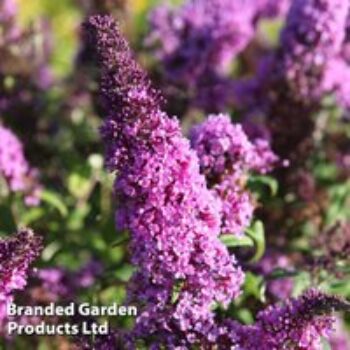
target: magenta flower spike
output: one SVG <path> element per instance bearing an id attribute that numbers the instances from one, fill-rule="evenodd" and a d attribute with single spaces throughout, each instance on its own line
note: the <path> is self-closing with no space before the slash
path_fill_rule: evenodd
<path id="1" fill-rule="evenodd" d="M 4 238 L 0 238 L 0 326 L 6 317 L 7 313 L 6 309 L 8 304 L 12 302 L 14 291 L 23 289 L 26 285 L 30 266 L 39 255 L 42 247 L 40 238 L 33 233 L 30 229 L 20 229 L 14 237 Z"/>
<path id="2" fill-rule="evenodd" d="M 240 292 L 240 287 L 243 281 L 243 272 L 218 238 L 220 231 L 219 203 L 207 188 L 204 176 L 200 174 L 198 157 L 182 134 L 177 120 L 166 115 L 160 108 L 162 99 L 158 91 L 154 89 L 142 69 L 137 65 L 125 40 L 121 35 L 113 19 L 107 16 L 91 17 L 85 26 L 91 43 L 97 46 L 97 54 L 102 70 L 101 93 L 108 114 L 101 130 L 106 147 L 106 162 L 109 169 L 116 173 L 115 194 L 118 201 L 117 222 L 120 228 L 129 230 L 131 235 L 130 251 L 136 270 L 130 286 L 130 300 L 142 305 L 134 331 L 139 336 L 151 337 L 156 334 L 159 342 L 180 345 L 198 342 L 212 325 L 214 316 L 211 308 L 218 302 L 227 306 Z"/>

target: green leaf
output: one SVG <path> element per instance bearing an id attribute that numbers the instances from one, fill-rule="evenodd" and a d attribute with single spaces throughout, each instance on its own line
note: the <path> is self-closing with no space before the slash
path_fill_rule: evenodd
<path id="1" fill-rule="evenodd" d="M 270 44 L 274 45 L 278 42 L 281 29 L 283 25 L 283 21 L 279 20 L 273 20 L 275 21 L 267 20 L 261 20 L 259 26 L 259 30 L 268 40 Z"/>
<path id="2" fill-rule="evenodd" d="M 338 173 L 338 169 L 336 165 L 334 164 L 322 163 L 320 164 L 316 164 L 313 170 L 314 173 L 316 178 L 317 178 L 321 181 L 326 181 L 335 179 Z"/>
<path id="3" fill-rule="evenodd" d="M 268 274 L 267 278 L 271 280 L 285 278 L 289 277 L 293 277 L 299 274 L 299 272 L 297 271 L 288 270 L 281 268 L 275 268 L 272 272 Z"/>
<path id="4" fill-rule="evenodd" d="M 322 349 L 325 350 L 332 350 L 331 346 L 326 338 L 322 337 L 321 340 Z"/>
<path id="5" fill-rule="evenodd" d="M 130 237 L 127 231 L 123 231 L 125 232 L 122 232 L 119 236 L 117 240 L 112 243 L 112 247 L 117 247 L 122 245 L 130 240 Z"/>
<path id="6" fill-rule="evenodd" d="M 56 242 L 52 242 L 46 246 L 42 253 L 42 257 L 43 261 L 47 261 L 51 260 L 56 253 L 61 249 L 61 247 L 60 243 Z"/>
<path id="7" fill-rule="evenodd" d="M 41 197 L 42 201 L 48 204 L 54 208 L 58 210 L 62 217 L 66 217 L 68 214 L 68 210 L 61 196 L 57 193 L 52 191 L 46 190 L 45 190 L 41 193 Z"/>
<path id="8" fill-rule="evenodd" d="M 249 179 L 249 183 L 252 188 L 257 190 L 259 192 L 259 188 L 263 186 L 267 186 L 270 190 L 271 196 L 276 196 L 276 195 L 278 191 L 278 181 L 274 178 L 270 176 L 262 175 L 251 175 Z"/>
<path id="9" fill-rule="evenodd" d="M 335 293 L 340 294 L 344 296 L 349 296 L 350 294 L 350 284 L 348 280 L 344 281 L 338 281 L 331 283 L 328 287 L 328 288 L 331 293 Z"/>
<path id="10" fill-rule="evenodd" d="M 83 203 L 82 205 L 78 206 L 71 212 L 69 217 L 67 221 L 67 227 L 71 230 L 77 230 L 82 229 L 84 225 L 84 221 L 89 213 L 91 209 L 91 205 L 88 203 Z"/>
<path id="11" fill-rule="evenodd" d="M 237 311 L 237 316 L 238 320 L 245 324 L 250 324 L 254 323 L 254 317 L 251 311 L 247 308 L 242 308 Z"/>
<path id="12" fill-rule="evenodd" d="M 264 224 L 259 220 L 254 222 L 252 226 L 246 230 L 247 235 L 254 241 L 254 244 L 256 249 L 255 254 L 251 261 L 256 262 L 260 260 L 264 254 L 266 245 L 265 238 Z"/>
<path id="13" fill-rule="evenodd" d="M 250 272 L 247 272 L 245 277 L 244 290 L 244 295 L 247 296 L 252 296 L 259 300 L 263 302 L 265 301 L 265 285 L 263 282 L 263 277 L 261 276 L 256 275 Z"/>
<path id="14" fill-rule="evenodd" d="M 172 295 L 172 301 L 171 299 L 172 304 L 176 303 L 176 301 L 177 301 L 184 283 L 183 281 L 179 280 L 178 282 L 177 280 L 173 288 Z"/>
<path id="15" fill-rule="evenodd" d="M 4 205 L 0 203 L 0 232 L 2 232 L 7 233 L 12 232 L 16 229 L 17 225 L 15 221 L 9 205 L 4 204 Z"/>
<path id="16" fill-rule="evenodd" d="M 115 274 L 118 279 L 124 282 L 128 282 L 132 275 L 135 269 L 132 265 L 126 264 L 117 270 Z"/>
<path id="17" fill-rule="evenodd" d="M 226 235 L 221 235 L 220 238 L 221 242 L 227 247 L 233 247 L 250 246 L 254 246 L 254 242 L 253 241 L 250 237 L 246 236 L 239 237 L 235 236 L 232 234 L 224 234 Z"/>
<path id="18" fill-rule="evenodd" d="M 25 226 L 27 226 L 36 221 L 40 219 L 45 215 L 45 211 L 43 208 L 39 207 L 32 207 L 34 208 L 30 208 L 22 215 L 21 220 L 21 224 Z"/>
<path id="19" fill-rule="evenodd" d="M 303 292 L 311 286 L 311 281 L 310 274 L 304 271 L 302 271 L 294 277 L 294 281 L 293 296 L 295 297 L 299 296 Z"/>
<path id="20" fill-rule="evenodd" d="M 67 184 L 69 192 L 76 198 L 83 198 L 87 196 L 91 188 L 90 180 L 87 174 L 84 174 L 76 172 L 69 175 Z"/>
<path id="21" fill-rule="evenodd" d="M 330 188 L 329 192 L 330 200 L 330 205 L 328 208 L 326 215 L 326 223 L 329 225 L 333 225 L 336 221 L 349 219 L 350 217 L 348 208 L 350 204 L 350 181 L 339 184 L 334 185 Z"/>

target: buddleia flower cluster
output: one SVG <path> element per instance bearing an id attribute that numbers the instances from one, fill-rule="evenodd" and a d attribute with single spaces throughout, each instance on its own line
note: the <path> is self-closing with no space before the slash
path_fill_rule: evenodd
<path id="1" fill-rule="evenodd" d="M 273 148 L 282 157 L 290 159 L 297 163 L 310 152 L 310 138 L 315 127 L 312 116 L 320 107 L 321 99 L 336 88 L 338 77 L 335 73 L 334 60 L 339 56 L 345 36 L 345 26 L 347 10 L 347 1 L 307 0 L 309 1 L 294 1 L 288 14 L 285 27 L 282 32 L 278 49 L 269 56 L 264 58 L 260 64 L 261 68 L 255 78 L 245 83 L 243 91 L 238 88 L 240 100 L 249 104 L 249 109 L 255 105 L 256 110 L 262 111 L 265 116 L 272 135 Z"/>
<path id="2" fill-rule="evenodd" d="M 262 148 L 266 157 L 256 158 L 262 144 L 251 143 L 240 127 L 230 124 L 226 116 L 212 117 L 192 133 L 192 145 L 197 151 L 190 149 L 190 144 L 181 134 L 178 122 L 161 110 L 162 98 L 133 58 L 129 47 L 112 18 L 108 16 L 93 16 L 84 25 L 90 45 L 96 45 L 96 52 L 102 73 L 100 90 L 107 115 L 101 130 L 106 148 L 106 162 L 109 169 L 116 174 L 115 195 L 119 205 L 116 216 L 118 228 L 129 231 L 131 236 L 130 251 L 136 271 L 129 285 L 129 302 L 138 303 L 140 311 L 133 330 L 126 338 L 126 344 L 132 348 L 137 339 L 142 339 L 153 348 L 190 348 L 194 346 L 209 348 L 215 344 L 219 349 L 236 348 L 247 350 L 256 349 L 279 349 L 286 345 L 303 349 L 316 349 L 322 336 L 327 336 L 332 327 L 332 319 L 327 315 L 334 309 L 348 309 L 346 302 L 315 290 L 311 290 L 297 299 L 292 299 L 284 304 L 271 306 L 259 313 L 256 323 L 249 327 L 230 320 L 218 321 L 214 310 L 218 303 L 225 307 L 238 295 L 243 279 L 242 270 L 218 238 L 221 231 L 220 214 L 220 203 L 207 186 L 205 175 L 209 184 L 227 173 L 234 177 L 235 172 L 240 175 L 250 167 L 263 172 L 268 171 L 277 158 L 265 144 Z M 213 128 L 212 137 L 205 138 Z"/>
<path id="3" fill-rule="evenodd" d="M 206 176 L 208 186 L 221 203 L 222 233 L 242 234 L 251 221 L 254 209 L 254 201 L 250 194 L 245 187 L 246 180 L 250 172 L 255 172 L 264 174 L 271 170 L 277 164 L 278 158 L 271 150 L 267 141 L 263 139 L 256 139 L 253 144 L 248 138 L 240 124 L 232 124 L 229 115 L 210 115 L 207 120 L 200 124 L 193 127 L 190 133 L 191 144 L 198 154 L 201 172 Z"/>
<path id="4" fill-rule="evenodd" d="M 287 349 L 316 350 L 321 348 L 321 337 L 328 338 L 332 331 L 335 319 L 327 315 L 333 310 L 348 309 L 349 305 L 342 300 L 336 297 L 327 295 L 312 289 L 303 294 L 297 299 L 291 298 L 281 305 L 278 304 L 269 306 L 264 310 L 258 313 L 256 323 L 252 326 L 246 326 L 240 327 L 233 325 L 233 329 L 236 333 L 239 345 L 242 349 L 251 350 L 259 348 L 263 350 L 272 349 Z"/>
<path id="5" fill-rule="evenodd" d="M 218 302 L 226 305 L 239 294 L 239 288 L 243 281 L 243 273 L 225 247 L 219 240 L 220 224 L 218 204 L 211 192 L 207 189 L 204 176 L 200 174 L 198 158 L 186 139 L 182 136 L 178 122 L 161 111 L 159 93 L 152 88 L 146 75 L 135 62 L 126 42 L 121 36 L 112 17 L 91 17 L 86 26 L 97 48 L 103 73 L 101 91 L 110 112 L 101 130 L 107 149 L 106 161 L 111 171 L 118 172 L 115 184 L 115 192 L 120 204 L 117 216 L 119 227 L 130 230 L 132 262 L 138 268 L 131 282 L 130 299 L 143 305 L 134 330 L 137 335 L 150 337 L 156 333 L 166 344 L 192 343 L 205 336 L 213 321 L 212 307 Z"/>
<path id="6" fill-rule="evenodd" d="M 313 161 L 324 151 L 328 152 L 332 149 L 324 143 L 328 138 L 332 139 L 331 122 L 322 123 L 322 113 L 332 114 L 324 107 L 325 99 L 331 97 L 343 108 L 348 108 L 341 97 L 347 88 L 346 71 L 338 67 L 347 65 L 343 52 L 346 39 L 346 29 L 349 6 L 347 1 L 309 0 L 311 1 L 293 1 L 287 15 L 277 48 L 261 59 L 260 66 L 255 76 L 251 79 L 240 81 L 236 84 L 237 102 L 246 113 L 246 130 L 250 131 L 250 125 L 255 125 L 255 120 L 261 118 L 268 132 L 266 137 L 271 140 L 272 148 L 280 158 L 289 160 L 290 166 L 279 170 L 276 175 L 280 185 L 280 193 L 283 198 L 291 198 L 276 212 L 276 207 L 266 210 L 266 226 L 272 234 L 293 237 L 300 234 L 302 225 L 308 222 L 319 231 L 324 229 L 324 213 L 330 205 L 326 191 L 314 176 Z M 342 123 L 340 119 L 337 123 L 339 128 Z"/>
<path id="7" fill-rule="evenodd" d="M 170 84 L 180 88 L 176 92 L 180 95 L 183 88 L 187 91 L 189 103 L 201 108 L 209 112 L 219 112 L 227 108 L 232 102 L 234 86 L 229 78 L 232 61 L 252 42 L 257 30 L 260 19 L 280 17 L 286 13 L 290 4 L 290 0 L 273 1 L 267 0 L 240 1 L 220 0 L 187 0 L 178 8 L 174 8 L 167 5 L 160 5 L 151 12 L 149 20 L 150 26 L 150 31 L 146 41 L 147 46 L 155 47 L 155 53 L 162 65 L 167 83 L 165 87 Z"/>
<path id="8" fill-rule="evenodd" d="M 157 46 L 156 55 L 162 63 L 166 79 L 173 85 L 185 88 L 189 95 L 190 102 L 202 107 L 209 112 L 216 112 L 221 110 L 229 101 L 232 88 L 231 83 L 226 77 L 226 71 L 232 58 L 244 49 L 254 34 L 254 20 L 255 8 L 251 1 L 212 0 L 208 1 L 198 0 L 191 0 L 186 2 L 179 8 L 172 8 L 166 5 L 159 6 L 150 14 L 150 32 L 146 42 L 147 46 Z"/>
<path id="9" fill-rule="evenodd" d="M 30 270 L 30 266 L 39 255 L 41 251 L 41 239 L 37 236 L 29 229 L 20 229 L 14 236 L 0 239 L 0 306 L 0 329 L 3 325 L 3 323 L 7 316 L 7 305 L 12 302 L 14 291 L 23 289 L 26 285 L 28 275 Z"/>
<path id="10" fill-rule="evenodd" d="M 10 191 L 14 193 L 19 193 L 23 194 L 26 205 L 31 206 L 39 205 L 42 188 L 38 181 L 38 171 L 30 167 L 25 157 L 22 144 L 18 138 L 8 129 L 0 125 L 0 178 L 2 178 Z"/>

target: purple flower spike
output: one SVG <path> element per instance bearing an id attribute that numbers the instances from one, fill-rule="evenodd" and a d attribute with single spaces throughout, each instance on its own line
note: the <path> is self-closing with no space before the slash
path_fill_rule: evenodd
<path id="1" fill-rule="evenodd" d="M 167 74 L 171 77 L 193 83 L 209 66 L 215 70 L 222 68 L 238 53 L 243 50 L 254 35 L 253 19 L 255 12 L 255 7 L 250 1 L 240 0 L 233 1 L 229 0 L 189 0 L 177 10 L 166 6 L 161 6 L 155 9 L 150 18 L 151 32 L 147 42 L 159 42 L 158 56 L 164 61 Z"/>
<path id="2" fill-rule="evenodd" d="M 37 181 L 38 174 L 36 170 L 29 167 L 29 165 L 25 159 L 23 147 L 18 138 L 8 129 L 0 125 L 0 175 L 6 182 L 11 191 L 23 193 L 25 198 L 25 203 L 29 206 L 35 206 L 39 204 L 40 200 L 41 187 Z"/>
<path id="3" fill-rule="evenodd" d="M 6 238 L 0 238 L 0 318 L 0 326 L 6 317 L 6 310 L 7 304 L 12 302 L 13 298 L 12 294 L 16 290 L 21 290 L 26 286 L 26 282 L 30 266 L 39 255 L 42 247 L 41 244 L 41 239 L 37 236 L 29 229 L 20 229 L 14 237 Z"/>
<path id="4" fill-rule="evenodd" d="M 250 142 L 241 125 L 231 123 L 229 116 L 225 115 L 210 115 L 206 121 L 192 128 L 190 134 L 191 144 L 193 148 L 197 153 L 199 158 L 201 171 L 206 177 L 208 185 L 221 204 L 222 233 L 228 233 L 241 234 L 250 223 L 253 215 L 254 207 L 253 201 L 248 191 L 244 189 L 244 183 L 249 171 L 256 171 L 260 173 L 265 173 L 271 170 L 277 162 L 278 158 L 271 150 L 267 141 L 258 138 L 254 143 Z"/>
<path id="5" fill-rule="evenodd" d="M 225 109 L 231 104 L 234 91 L 228 75 L 232 60 L 245 49 L 255 34 L 255 25 L 256 5 L 254 1 L 238 0 L 187 0 L 178 8 L 162 5 L 155 8 L 150 16 L 150 32 L 146 41 L 146 45 L 153 47 L 157 58 L 161 61 L 166 85 L 185 90 L 189 99 L 189 103 L 210 113 L 219 112 Z"/>
<path id="6" fill-rule="evenodd" d="M 349 303 L 334 296 L 328 295 L 313 289 L 306 292 L 298 298 L 292 298 L 283 304 L 270 306 L 258 314 L 256 324 L 249 326 L 244 326 L 232 321 L 225 321 L 218 329 L 217 347 L 221 350 L 232 348 L 246 350 L 276 350 L 287 349 L 310 350 L 319 350 L 321 347 L 321 337 L 329 338 L 332 332 L 334 323 L 334 318 L 330 315 L 333 311 L 344 310 L 349 310 Z"/>
<path id="7" fill-rule="evenodd" d="M 119 205 L 117 216 L 118 225 L 131 232 L 131 244 L 132 262 L 137 268 L 130 287 L 129 300 L 140 303 L 140 311 L 134 331 L 134 336 L 149 337 L 156 336 L 155 343 L 182 346 L 198 342 L 212 325 L 214 315 L 210 308 L 217 302 L 226 305 L 239 294 L 244 274 L 218 238 L 220 231 L 219 205 L 212 193 L 207 189 L 204 176 L 200 174 L 198 157 L 182 134 L 177 120 L 168 117 L 160 108 L 161 98 L 159 92 L 152 88 L 149 80 L 134 60 L 128 45 L 110 16 L 94 16 L 85 25 L 87 33 L 96 49 L 102 72 L 101 94 L 109 114 L 102 127 L 102 134 L 106 147 L 106 161 L 110 170 L 117 173 L 115 192 Z"/>
<path id="8" fill-rule="evenodd" d="M 294 94 L 303 100 L 312 99 L 319 99 L 329 88 L 325 75 L 330 61 L 339 54 L 345 37 L 345 26 L 348 4 L 346 0 L 297 0 L 293 2 L 281 40 L 280 63 L 280 69 L 283 70 L 283 74 Z"/>
<path id="9" fill-rule="evenodd" d="M 347 84 L 348 69 L 343 70 L 344 64 L 339 59 L 345 36 L 345 30 L 348 4 L 347 0 L 294 0 L 286 20 L 286 25 L 282 33 L 278 49 L 270 56 L 263 59 L 256 77 L 250 80 L 236 83 L 236 100 L 247 111 L 248 117 L 252 115 L 261 114 L 266 117 L 266 123 L 270 129 L 273 148 L 281 157 L 290 160 L 293 164 L 301 163 L 310 152 L 312 148 L 310 139 L 314 129 L 314 122 L 311 116 L 319 110 L 322 99 L 328 94 L 335 92 L 342 103 L 346 104 L 348 99 L 347 92 Z"/>
<path id="10" fill-rule="evenodd" d="M 337 297 L 327 295 L 313 289 L 308 291 L 296 299 L 291 299 L 285 304 L 281 306 L 271 306 L 259 313 L 257 323 L 264 335 L 267 344 L 277 349 L 288 344 L 292 346 L 307 350 L 315 350 L 319 348 L 320 341 L 321 336 L 328 337 L 332 331 L 334 319 L 327 315 L 336 310 L 345 308 L 349 310 L 349 305 Z"/>

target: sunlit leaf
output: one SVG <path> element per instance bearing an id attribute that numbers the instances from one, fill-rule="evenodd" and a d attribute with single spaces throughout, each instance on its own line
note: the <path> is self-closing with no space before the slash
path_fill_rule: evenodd
<path id="1" fill-rule="evenodd" d="M 220 239 L 223 244 L 228 247 L 232 247 L 249 246 L 254 246 L 254 242 L 250 237 L 246 236 L 241 236 L 243 237 L 236 236 L 233 234 L 226 234 L 220 236 Z"/>
<path id="2" fill-rule="evenodd" d="M 255 254 L 253 258 L 252 257 L 252 262 L 255 262 L 260 260 L 264 254 L 265 252 L 265 235 L 264 226 L 262 222 L 258 220 L 254 222 L 252 226 L 246 230 L 247 235 L 254 241 L 255 249 Z"/>
<path id="3" fill-rule="evenodd" d="M 63 200 L 62 196 L 55 192 L 47 190 L 44 190 L 41 194 L 41 200 L 57 210 L 61 215 L 61 216 L 66 217 L 68 214 L 68 209 Z"/>

